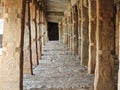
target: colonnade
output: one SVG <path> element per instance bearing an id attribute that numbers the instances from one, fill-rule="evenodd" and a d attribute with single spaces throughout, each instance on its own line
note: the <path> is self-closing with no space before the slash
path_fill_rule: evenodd
<path id="1" fill-rule="evenodd" d="M 39 64 L 39 60 L 40 60 L 43 49 L 48 40 L 47 33 L 47 20 L 45 14 L 44 2 L 39 0 L 1 0 L 2 7 L 4 8 L 3 13 L 2 11 L 4 21 L 4 25 L 3 46 L 3 50 L 0 62 L 0 90 L 22 90 L 23 88 L 23 74 L 28 74 L 33 75 L 33 66 Z"/>
<path id="2" fill-rule="evenodd" d="M 60 42 L 64 42 L 73 53 L 74 55 L 78 55 L 82 66 L 87 66 L 88 68 L 88 73 L 91 74 L 95 74 L 94 85 L 94 90 L 114 90 L 114 66 L 115 40 L 115 36 L 114 13 L 113 8 L 114 4 L 114 0 L 72 0 L 77 2 L 76 3 L 66 10 L 64 14 L 64 18 L 59 22 L 59 36 Z M 41 58 L 41 54 L 47 41 L 48 41 L 47 32 L 47 19 L 45 15 L 45 11 L 44 0 L 1 0 L 1 4 L 4 9 L 2 13 L 4 21 L 3 50 L 0 62 L 0 90 L 22 90 L 23 88 L 23 73 L 33 75 L 33 71 L 32 66 L 40 64 L 39 63 L 39 59 Z M 118 81 L 118 90 L 119 90 L 119 86 L 120 84 Z M 119 51 L 120 50 L 115 51 L 118 53 Z M 116 24 L 119 26 L 119 23 Z M 118 42 L 117 45 L 119 46 Z"/>
<path id="3" fill-rule="evenodd" d="M 76 0 L 76 4 L 75 4 L 65 12 L 63 20 L 62 19 L 59 23 L 60 41 L 66 44 L 74 54 L 79 56 L 81 65 L 83 66 L 87 66 L 88 68 L 88 73 L 90 74 L 94 74 L 95 72 L 94 86 L 94 90 L 114 90 L 114 56 L 115 38 L 114 40 L 115 34 L 114 22 L 112 19 L 114 18 L 114 14 L 113 10 L 114 2 L 113 0 L 108 0 L 104 1 L 100 0 Z"/>

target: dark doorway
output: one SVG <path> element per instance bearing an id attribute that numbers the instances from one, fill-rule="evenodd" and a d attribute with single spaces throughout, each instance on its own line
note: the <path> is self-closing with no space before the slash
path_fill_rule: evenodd
<path id="1" fill-rule="evenodd" d="M 58 40 L 59 38 L 59 32 L 58 27 L 58 23 L 56 23 L 48 22 L 48 34 L 49 40 Z"/>

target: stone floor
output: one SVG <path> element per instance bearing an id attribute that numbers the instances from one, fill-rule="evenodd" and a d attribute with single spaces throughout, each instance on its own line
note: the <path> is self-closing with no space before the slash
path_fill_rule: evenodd
<path id="1" fill-rule="evenodd" d="M 93 85 L 94 75 L 91 75 L 87 74 L 87 67 L 82 67 L 80 64 L 80 59 L 79 61 L 78 56 L 74 56 L 68 49 L 65 45 L 60 43 L 57 41 L 49 41 L 46 46 L 41 58 L 39 66 L 33 67 L 34 71 L 34 75 L 24 75 L 24 83 L 23 81 L 24 90 L 91 90 L 93 89 Z"/>

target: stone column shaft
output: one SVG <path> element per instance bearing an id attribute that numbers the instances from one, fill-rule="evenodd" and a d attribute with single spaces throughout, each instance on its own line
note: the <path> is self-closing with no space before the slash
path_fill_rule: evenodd
<path id="1" fill-rule="evenodd" d="M 0 90 L 23 90 L 22 84 L 23 82 L 23 50 L 23 43 L 24 31 L 25 9 L 25 1 L 23 0 L 4 0 L 3 3 L 4 1 L 5 12 L 3 12 L 4 16 L 4 29 L 3 34 L 4 32 L 3 39 L 3 51 L 2 56 L 0 62 Z"/>
<path id="2" fill-rule="evenodd" d="M 38 59 L 39 61 L 41 57 L 40 46 L 40 39 L 39 41 L 40 37 L 40 12 L 38 8 L 36 14 L 36 18 L 37 30 L 36 28 L 37 32 L 37 49 L 38 55 Z"/>
<path id="3" fill-rule="evenodd" d="M 114 85 L 114 36 L 115 32 L 114 27 L 114 21 L 112 20 L 114 17 L 113 7 L 114 5 L 114 0 L 104 0 L 106 1 L 100 0 L 96 0 L 97 12 L 97 19 L 96 36 L 96 43 L 97 47 L 96 51 L 97 49 L 96 58 L 96 66 L 95 77 L 94 90 L 115 90 Z M 107 4 L 107 5 L 105 4 L 106 2 Z"/>
<path id="4" fill-rule="evenodd" d="M 32 64 L 34 65 L 38 65 L 39 64 L 37 54 L 39 54 L 35 51 L 37 51 L 36 44 L 36 35 L 35 22 L 35 6 L 32 2 L 31 4 L 31 32 L 32 46 Z"/>
<path id="5" fill-rule="evenodd" d="M 74 54 L 77 55 L 78 55 L 78 11 L 77 6 L 75 6 L 73 7 L 73 11 L 74 23 Z"/>
<path id="6" fill-rule="evenodd" d="M 87 0 L 86 1 L 86 2 L 83 0 L 81 0 L 81 5 L 82 3 L 81 8 L 81 20 L 82 18 L 81 25 L 81 64 L 84 66 L 88 66 L 88 58 L 89 44 L 89 38 L 88 31 L 89 33 L 88 26 L 89 25 L 88 22 L 89 24 L 88 19 L 89 21 L 88 16 L 88 9 Z"/>
<path id="7" fill-rule="evenodd" d="M 90 74 L 95 72 L 96 57 L 96 0 L 89 0 L 88 4 L 89 2 L 89 56 L 88 69 L 88 73 L 90 73 Z"/>
<path id="8" fill-rule="evenodd" d="M 70 16 L 68 16 L 68 46 L 70 50 L 70 28 L 71 30 L 70 21 Z"/>
<path id="9" fill-rule="evenodd" d="M 78 50 L 79 58 L 81 58 L 81 5 L 80 0 L 77 5 L 79 6 L 77 6 L 78 8 Z"/>
<path id="10" fill-rule="evenodd" d="M 71 40 L 72 46 L 71 44 L 72 49 L 71 47 L 73 54 L 74 52 L 74 24 L 75 26 L 74 22 L 75 24 L 74 15 L 73 9 L 72 7 L 71 14 Z"/>
<path id="11" fill-rule="evenodd" d="M 24 38 L 24 68 L 23 72 L 26 74 L 33 74 L 32 69 L 32 58 L 31 45 L 31 33 L 30 20 L 30 3 L 28 2 L 26 2 L 26 7 L 25 20 L 25 25 Z"/>
<path id="12" fill-rule="evenodd" d="M 72 52 L 72 14 L 70 14 L 70 49 Z"/>

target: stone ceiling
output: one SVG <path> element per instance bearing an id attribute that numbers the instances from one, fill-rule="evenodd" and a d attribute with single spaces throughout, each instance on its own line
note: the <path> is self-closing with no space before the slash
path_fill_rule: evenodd
<path id="1" fill-rule="evenodd" d="M 46 15 L 49 23 L 50 22 L 56 22 L 56 23 L 60 21 L 63 17 L 64 16 L 64 12 L 70 4 L 71 6 L 73 1 L 74 2 L 78 0 L 43 0 L 45 1 Z M 120 2 L 120 0 L 113 0 L 116 2 L 114 3 Z"/>
<path id="2" fill-rule="evenodd" d="M 45 1 L 46 15 L 49 22 L 58 22 L 63 18 L 64 14 L 64 12 L 67 8 L 70 3 L 70 0 L 45 0 Z"/>

